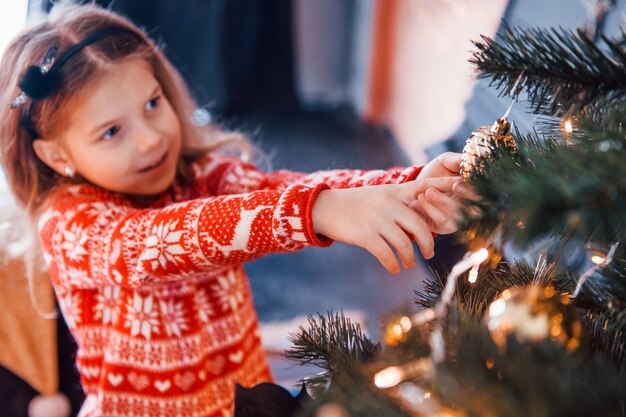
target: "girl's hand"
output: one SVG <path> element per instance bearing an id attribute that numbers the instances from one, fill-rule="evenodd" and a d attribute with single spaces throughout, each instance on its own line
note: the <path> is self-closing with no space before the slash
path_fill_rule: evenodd
<path id="1" fill-rule="evenodd" d="M 455 176 L 459 176 L 460 170 L 460 166 L 462 155 L 461 153 L 446 152 L 439 155 L 423 167 L 417 179 L 424 180 L 441 177 Z"/>
<path id="2" fill-rule="evenodd" d="M 434 242 L 427 221 L 414 210 L 409 207 L 409 203 L 430 188 L 435 188 L 443 192 L 452 192 L 453 185 L 460 180 L 454 177 L 423 180 L 418 179 L 403 184 L 381 185 L 347 189 L 334 189 L 321 191 L 312 208 L 313 225 L 316 232 L 334 240 L 362 247 L 375 256 L 386 269 L 395 274 L 400 271 L 400 265 L 393 252 L 395 249 L 405 268 L 412 268 L 415 264 L 415 257 L 411 237 L 416 241 L 424 258 L 429 259 L 434 255 Z"/>
<path id="3" fill-rule="evenodd" d="M 457 193 L 444 193 L 434 188 L 430 188 L 424 193 L 420 194 L 417 199 L 409 203 L 409 207 L 413 209 L 425 219 L 431 232 L 438 234 L 447 234 L 456 232 L 458 229 L 458 224 L 462 215 L 461 209 L 463 205 Z M 454 185 L 453 190 L 465 185 L 459 179 L 459 185 Z"/>
<path id="4" fill-rule="evenodd" d="M 425 166 L 420 173 L 417 179 L 426 180 L 437 177 L 458 178 L 453 188 L 452 193 L 434 188 L 429 189 L 419 195 L 417 199 L 409 203 L 409 207 L 417 211 L 426 221 L 431 232 L 439 234 L 455 233 L 458 229 L 458 223 L 462 215 L 461 209 L 463 205 L 462 199 L 477 199 L 470 185 L 459 179 L 459 174 L 462 154 L 458 153 L 447 152 L 438 156 Z"/>

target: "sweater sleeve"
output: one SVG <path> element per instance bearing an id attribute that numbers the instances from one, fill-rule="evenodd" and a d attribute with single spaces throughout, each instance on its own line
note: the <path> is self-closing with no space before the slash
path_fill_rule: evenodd
<path id="1" fill-rule="evenodd" d="M 59 284 L 85 288 L 107 285 L 136 287 L 161 281 L 178 279 L 200 272 L 242 263 L 269 253 L 294 251 L 310 245 L 327 246 L 331 241 L 320 241 L 314 233 L 311 217 L 311 207 L 318 193 L 327 187 L 323 184 L 314 185 L 294 184 L 282 190 L 263 190 L 245 194 L 210 197 L 172 204 L 164 208 L 144 209 L 135 208 L 125 199 L 89 186 L 76 186 L 56 194 L 39 220 L 39 233 L 51 277 Z"/>
<path id="2" fill-rule="evenodd" d="M 342 169 L 318 171 L 310 174 L 285 170 L 281 170 L 265 173 L 261 171 L 253 165 L 232 157 L 212 156 L 196 167 L 195 172 L 199 182 L 205 193 L 215 195 L 245 193 L 258 190 L 282 190 L 291 185 L 296 184 L 314 186 L 322 183 L 331 188 L 350 188 L 386 184 L 397 184 L 406 182 L 416 179 L 423 167 L 419 166 L 411 166 L 406 168 L 396 167 L 386 170 L 374 170 Z"/>

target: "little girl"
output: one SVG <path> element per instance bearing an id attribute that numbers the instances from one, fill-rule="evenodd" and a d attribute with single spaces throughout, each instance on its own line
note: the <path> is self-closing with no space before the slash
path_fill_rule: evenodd
<path id="1" fill-rule="evenodd" d="M 433 256 L 433 233 L 454 232 L 459 205 L 452 191 L 463 192 L 458 175 L 460 157 L 456 154 L 442 155 L 422 169 L 415 167 L 385 171 L 334 170 L 310 174 L 282 171 L 262 173 L 252 165 L 218 152 L 218 146 L 238 137 L 211 126 L 197 126 L 191 119 L 196 107 L 180 76 L 148 36 L 127 20 L 97 6 L 58 3 L 43 22 L 29 28 L 9 45 L 0 67 L 0 138 L 3 163 L 12 192 L 38 227 L 40 241 L 61 311 L 78 344 L 77 363 L 86 397 L 81 416 L 219 416 L 232 414 L 235 382 L 248 386 L 272 379 L 259 339 L 257 318 L 242 263 L 269 253 L 295 251 L 308 246 L 328 246 L 335 240 L 367 248 L 392 274 L 401 269 L 393 250 L 407 269 L 414 265 L 413 238 L 426 258 Z"/>

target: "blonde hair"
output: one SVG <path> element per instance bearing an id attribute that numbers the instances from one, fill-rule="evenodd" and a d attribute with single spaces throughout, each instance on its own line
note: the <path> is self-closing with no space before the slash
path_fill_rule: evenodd
<path id="1" fill-rule="evenodd" d="M 47 98 L 34 102 L 31 111 L 32 125 L 43 139 L 53 137 L 64 129 L 71 113 L 84 98 L 84 90 L 96 78 L 117 62 L 131 58 L 141 58 L 148 62 L 181 123 L 183 144 L 179 166 L 179 179 L 189 179 L 189 164 L 199 157 L 227 143 L 237 142 L 239 149 L 248 149 L 250 145 L 242 134 L 222 131 L 217 125 L 199 125 L 193 122 L 194 113 L 199 109 L 182 77 L 165 56 L 159 47 L 139 28 L 127 19 L 111 11 L 90 3 L 81 5 L 68 0 L 56 3 L 44 20 L 33 24 L 15 38 L 7 48 L 0 63 L 0 150 L 7 181 L 17 201 L 33 219 L 55 187 L 69 179 L 58 174 L 37 157 L 32 146 L 33 139 L 21 123 L 22 109 L 10 110 L 10 103 L 21 92 L 18 83 L 29 66 L 38 65 L 51 46 L 57 46 L 59 56 L 70 47 L 96 31 L 117 27 L 125 29 L 122 33 L 108 36 L 83 48 L 80 52 L 64 63 L 60 70 L 63 82 L 60 91 Z"/>

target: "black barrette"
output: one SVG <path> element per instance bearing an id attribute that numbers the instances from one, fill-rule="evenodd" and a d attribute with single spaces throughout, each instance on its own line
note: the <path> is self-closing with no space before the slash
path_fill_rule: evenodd
<path id="1" fill-rule="evenodd" d="M 55 92 L 60 86 L 61 82 L 61 78 L 58 71 L 51 71 L 55 60 L 58 49 L 56 46 L 52 46 L 46 53 L 42 62 L 39 66 L 30 66 L 20 81 L 19 86 L 22 90 L 12 102 L 10 108 L 14 109 L 21 106 L 30 98 L 34 100 L 39 100 L 48 96 Z"/>

